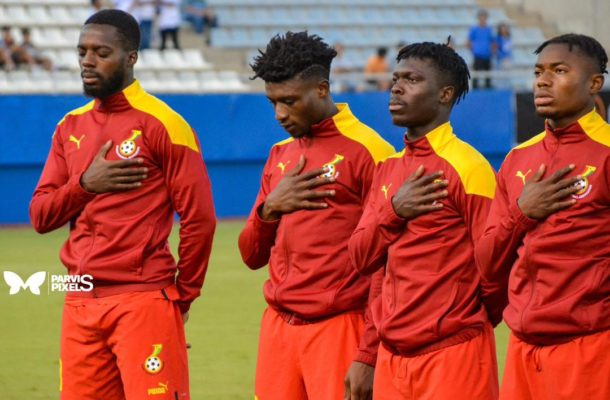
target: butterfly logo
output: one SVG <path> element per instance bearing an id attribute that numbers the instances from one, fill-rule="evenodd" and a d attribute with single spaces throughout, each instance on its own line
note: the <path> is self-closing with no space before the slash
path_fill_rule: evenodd
<path id="1" fill-rule="evenodd" d="M 44 271 L 37 272 L 33 274 L 24 282 L 19 275 L 13 272 L 9 271 L 4 271 L 4 279 L 10 288 L 9 295 L 13 295 L 18 293 L 22 289 L 29 289 L 31 293 L 36 295 L 40 295 L 40 286 L 45 282 L 46 276 L 46 272 Z"/>

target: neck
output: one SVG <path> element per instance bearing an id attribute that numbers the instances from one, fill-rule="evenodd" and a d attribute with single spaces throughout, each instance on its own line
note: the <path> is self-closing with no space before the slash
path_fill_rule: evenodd
<path id="1" fill-rule="evenodd" d="M 328 98 L 325 102 L 323 107 L 321 110 L 319 122 L 320 122 L 328 118 L 330 118 L 337 114 L 339 111 L 336 105 L 332 100 L 333 99 Z"/>
<path id="2" fill-rule="evenodd" d="M 552 129 L 561 129 L 566 127 L 578 121 L 582 117 L 590 112 L 594 109 L 594 104 L 592 103 L 588 105 L 588 106 L 577 113 L 568 116 L 552 119 L 554 118 L 548 118 L 547 120 L 549 124 Z"/>
<path id="3" fill-rule="evenodd" d="M 444 116 L 439 116 L 433 120 L 423 125 L 415 126 L 407 126 L 407 134 L 406 134 L 408 141 L 412 142 L 423 137 L 427 134 L 441 125 L 449 121 L 448 115 Z"/>

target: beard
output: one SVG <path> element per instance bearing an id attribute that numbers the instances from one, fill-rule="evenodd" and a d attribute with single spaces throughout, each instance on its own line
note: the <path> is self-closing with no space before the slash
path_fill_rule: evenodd
<path id="1" fill-rule="evenodd" d="M 88 85 L 83 83 L 83 91 L 86 96 L 91 97 L 102 99 L 107 97 L 121 90 L 122 88 L 125 77 L 125 69 L 119 68 L 111 75 L 105 79 L 98 75 L 98 83 L 99 87 L 92 85 Z"/>

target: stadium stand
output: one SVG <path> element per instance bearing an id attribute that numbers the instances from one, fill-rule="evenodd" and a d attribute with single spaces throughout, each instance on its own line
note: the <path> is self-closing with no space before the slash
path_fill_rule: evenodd
<path id="1" fill-rule="evenodd" d="M 12 94 L 47 93 L 79 93 L 83 90 L 78 73 L 79 67 L 75 48 L 82 24 L 92 13 L 88 0 L 57 0 L 52 3 L 42 0 L 1 0 L 0 5 L 0 26 L 9 26 L 17 44 L 22 40 L 20 29 L 24 27 L 30 28 L 32 40 L 52 62 L 55 67 L 55 71 L 28 70 L 0 71 L 0 93 Z M 195 93 L 205 91 L 246 92 L 249 88 L 236 73 L 228 75 L 221 71 L 207 75 L 201 73 L 215 69 L 211 62 L 205 59 L 200 48 L 188 48 L 181 50 L 169 49 L 162 51 L 155 49 L 147 49 L 141 52 L 137 68 L 138 72 L 146 82 L 151 91 L 174 93 Z"/>

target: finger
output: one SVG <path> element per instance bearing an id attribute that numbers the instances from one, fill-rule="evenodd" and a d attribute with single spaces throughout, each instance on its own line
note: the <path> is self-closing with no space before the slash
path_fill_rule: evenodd
<path id="1" fill-rule="evenodd" d="M 432 174 L 424 176 L 418 179 L 416 182 L 417 185 L 422 186 L 426 185 L 438 179 L 443 175 L 443 171 L 437 171 Z"/>
<path id="2" fill-rule="evenodd" d="M 580 188 L 572 186 L 565 188 L 556 192 L 550 197 L 552 201 L 553 200 L 556 201 L 560 200 L 577 192 L 581 189 Z"/>
<path id="3" fill-rule="evenodd" d="M 289 171 L 288 171 L 287 175 L 291 176 L 295 176 L 301 173 L 305 165 L 305 159 L 304 155 L 301 155 L 297 164 L 294 168 Z"/>
<path id="4" fill-rule="evenodd" d="M 533 176 L 532 175 L 532 180 L 535 182 L 537 182 L 541 180 L 544 175 L 546 170 L 546 166 L 545 164 L 541 164 L 539 168 Z"/>
<path id="5" fill-rule="evenodd" d="M 317 191 L 309 190 L 304 192 L 303 193 L 301 197 L 301 198 L 305 200 L 315 199 L 319 199 L 323 198 L 332 197 L 336 194 L 335 190 L 321 191 Z"/>
<path id="6" fill-rule="evenodd" d="M 448 180 L 438 180 L 436 181 L 428 184 L 421 189 L 424 189 L 425 194 L 438 191 L 438 190 L 446 188 L 448 185 Z"/>
<path id="7" fill-rule="evenodd" d="M 319 202 L 304 200 L 299 203 L 299 208 L 302 209 L 315 210 L 328 208 L 328 204 L 324 202 Z"/>
<path id="8" fill-rule="evenodd" d="M 112 141 L 110 140 L 109 140 L 101 147 L 96 156 L 96 159 L 105 159 L 106 156 L 108 152 L 112 145 Z"/>
<path id="9" fill-rule="evenodd" d="M 408 181 L 413 182 L 420 178 L 423 174 L 425 169 L 423 165 L 420 165 L 413 174 L 411 174 L 407 180 Z"/>
<path id="10" fill-rule="evenodd" d="M 573 177 L 562 179 L 556 183 L 554 185 L 555 190 L 560 190 L 574 185 L 579 181 L 583 179 L 582 175 L 578 175 Z"/>
<path id="11" fill-rule="evenodd" d="M 132 183 L 116 183 L 111 185 L 110 190 L 111 191 L 123 191 L 132 190 L 140 187 L 143 184 L 140 182 L 136 182 Z"/>
<path id="12" fill-rule="evenodd" d="M 570 207 L 576 203 L 576 199 L 571 199 L 563 201 L 554 203 L 551 207 L 552 212 L 556 212 Z"/>
<path id="13" fill-rule="evenodd" d="M 142 164 L 144 160 L 141 158 L 134 158 L 136 159 L 121 160 L 109 161 L 108 163 L 110 168 L 126 168 L 136 166 L 138 166 Z"/>
<path id="14" fill-rule="evenodd" d="M 351 398 L 350 382 L 348 378 L 345 378 L 344 381 L 344 400 L 350 400 Z"/>
<path id="15" fill-rule="evenodd" d="M 328 168 L 326 167 L 321 167 L 323 168 L 318 168 L 307 172 L 300 175 L 301 180 L 310 180 L 318 177 L 328 172 Z M 324 177 L 332 180 L 330 181 L 334 181 L 334 177 Z"/>
<path id="16" fill-rule="evenodd" d="M 123 175 L 121 176 L 117 176 L 112 178 L 112 183 L 131 183 L 140 182 L 146 179 L 147 175 Z"/>
<path id="17" fill-rule="evenodd" d="M 567 174 L 573 170 L 575 166 L 574 164 L 570 164 L 570 165 L 561 169 L 557 171 L 551 176 L 550 180 L 553 182 L 557 182 Z"/>
<path id="18" fill-rule="evenodd" d="M 441 191 L 430 193 L 424 196 L 421 196 L 417 202 L 421 204 L 428 204 L 440 199 L 445 198 L 448 196 L 448 191 L 444 190 L 442 191 Z"/>
<path id="19" fill-rule="evenodd" d="M 310 189 L 327 184 L 333 183 L 336 180 L 332 177 L 315 177 L 300 183 L 299 182 L 299 187 L 303 189 Z"/>
<path id="20" fill-rule="evenodd" d="M 128 167 L 130 168 L 112 169 L 107 173 L 111 177 L 121 176 L 140 175 L 147 175 L 148 171 L 148 168 L 142 168 Z"/>
<path id="21" fill-rule="evenodd" d="M 420 214 L 428 213 L 442 209 L 444 207 L 443 203 L 437 202 L 416 206 L 416 211 Z"/>

